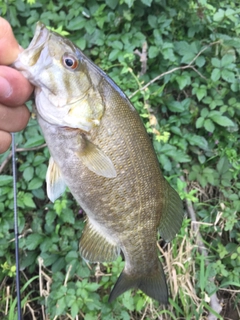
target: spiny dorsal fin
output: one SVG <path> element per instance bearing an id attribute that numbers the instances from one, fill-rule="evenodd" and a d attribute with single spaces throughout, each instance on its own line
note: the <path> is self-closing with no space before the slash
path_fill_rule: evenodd
<path id="1" fill-rule="evenodd" d="M 120 252 L 119 246 L 118 248 L 115 243 L 111 242 L 98 231 L 88 219 L 82 235 L 80 241 L 79 247 L 81 256 L 86 260 L 92 262 L 108 262 L 116 260 Z"/>
<path id="2" fill-rule="evenodd" d="M 53 202 L 62 195 L 66 188 L 66 185 L 62 177 L 60 170 L 58 166 L 54 161 L 52 157 L 50 157 L 49 162 L 49 164 L 46 175 L 47 193 L 49 199 Z"/>
<path id="3" fill-rule="evenodd" d="M 165 184 L 164 186 L 166 203 L 165 202 L 165 206 L 163 210 L 162 217 L 159 228 L 160 234 L 163 239 L 168 242 L 172 240 L 176 235 L 179 231 L 181 227 L 184 214 L 183 205 L 182 201 L 177 193 L 170 185 L 166 180 L 164 180 Z"/>
<path id="4" fill-rule="evenodd" d="M 95 173 L 100 176 L 102 176 L 108 178 L 113 178 L 117 176 L 117 174 L 113 163 L 107 155 L 99 148 L 91 142 L 85 138 L 84 139 L 84 145 L 83 150 L 77 152 L 77 154 L 81 160 L 81 161 L 87 168 Z"/>

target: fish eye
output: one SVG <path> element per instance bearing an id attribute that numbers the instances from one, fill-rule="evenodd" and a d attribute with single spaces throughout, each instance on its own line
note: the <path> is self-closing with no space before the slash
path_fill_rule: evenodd
<path id="1" fill-rule="evenodd" d="M 72 55 L 68 54 L 64 54 L 62 58 L 63 65 L 67 68 L 73 70 L 75 70 L 78 66 L 78 59 Z"/>

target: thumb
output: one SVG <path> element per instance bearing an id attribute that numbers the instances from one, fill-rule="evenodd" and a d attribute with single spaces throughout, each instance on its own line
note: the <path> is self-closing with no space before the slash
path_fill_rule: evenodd
<path id="1" fill-rule="evenodd" d="M 15 38 L 10 25 L 6 20 L 0 17 L 0 65 L 9 65 L 13 63 L 16 59 L 20 51 L 20 48 L 18 43 Z"/>

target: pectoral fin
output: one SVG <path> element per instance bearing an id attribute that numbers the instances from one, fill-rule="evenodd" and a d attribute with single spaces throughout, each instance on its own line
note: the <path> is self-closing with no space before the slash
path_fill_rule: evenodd
<path id="1" fill-rule="evenodd" d="M 52 157 L 50 157 L 49 161 L 49 165 L 47 171 L 46 177 L 47 189 L 47 194 L 49 199 L 53 202 L 62 195 L 66 188 L 66 185 L 62 177 L 60 170 L 58 166 L 54 161 Z"/>
<path id="2" fill-rule="evenodd" d="M 80 241 L 79 247 L 81 256 L 87 261 L 96 262 L 108 262 L 116 260 L 120 252 L 120 250 L 116 244 L 110 241 L 94 227 L 94 225 L 88 220 L 82 234 Z"/>
<path id="3" fill-rule="evenodd" d="M 84 146 L 81 151 L 77 152 L 77 154 L 81 160 L 81 161 L 87 168 L 95 173 L 100 176 L 102 176 L 108 178 L 113 178 L 117 176 L 117 174 L 113 163 L 107 155 L 100 149 L 95 145 L 88 140 L 84 138 Z"/>

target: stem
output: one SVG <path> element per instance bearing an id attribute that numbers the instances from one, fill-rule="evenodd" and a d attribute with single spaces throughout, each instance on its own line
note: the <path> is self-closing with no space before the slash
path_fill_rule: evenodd
<path id="1" fill-rule="evenodd" d="M 159 75 L 153 79 L 141 88 L 137 90 L 132 94 L 129 96 L 129 100 L 130 99 L 140 91 L 144 90 L 153 83 L 155 82 L 164 76 L 172 73 L 179 70 L 184 70 L 190 68 L 192 69 L 199 74 L 201 78 L 207 79 L 198 71 L 197 71 L 193 65 L 193 64 L 200 55 L 211 46 L 212 46 L 221 42 L 220 40 L 215 42 L 214 42 L 203 48 L 192 60 L 188 65 L 174 68 L 163 73 Z"/>
<path id="2" fill-rule="evenodd" d="M 196 245 L 197 243 L 199 253 L 205 257 L 206 258 L 208 255 L 207 249 L 204 244 L 202 236 L 199 229 L 199 225 L 197 222 L 196 214 L 193 205 L 191 201 L 187 199 L 186 202 L 187 211 L 190 218 L 192 222 L 193 229 L 195 233 L 196 237 Z M 210 305 L 213 310 L 220 315 L 221 310 L 222 312 L 222 307 L 218 300 L 217 293 L 215 293 L 210 296 Z M 219 318 L 212 313 L 209 313 L 207 320 L 216 320 Z M 212 277 L 208 279 L 210 282 L 214 282 L 215 278 L 216 277 Z M 186 183 L 186 182 L 183 176 L 182 175 L 181 180 Z M 204 260 L 206 265 L 208 265 L 208 263 L 207 259 L 205 259 Z M 187 194 L 187 191 L 185 187 L 185 191 Z"/>

